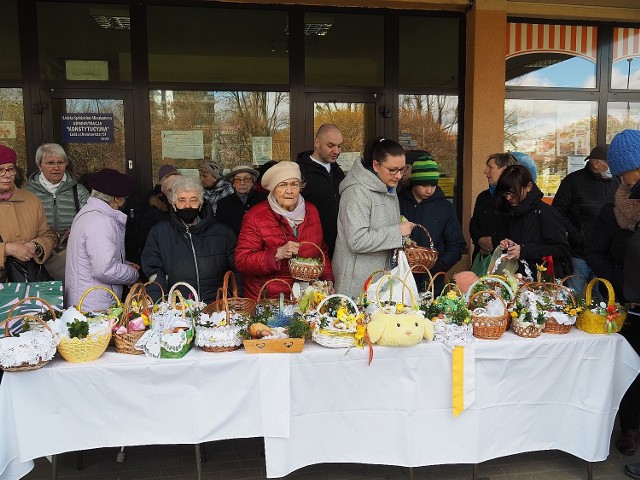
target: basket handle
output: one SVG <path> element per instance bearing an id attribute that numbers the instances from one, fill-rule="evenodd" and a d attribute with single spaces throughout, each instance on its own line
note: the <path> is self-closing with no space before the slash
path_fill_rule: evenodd
<path id="1" fill-rule="evenodd" d="M 21 314 L 14 317 L 8 317 L 3 323 L 4 327 L 5 337 L 10 337 L 12 336 L 11 332 L 9 328 L 9 322 L 12 321 L 17 320 L 21 318 L 27 318 L 32 319 L 44 326 L 50 333 L 53 333 L 48 325 L 40 318 L 31 314 Z"/>
<path id="2" fill-rule="evenodd" d="M 612 285 L 607 279 L 601 278 L 593 278 L 588 284 L 586 288 L 585 297 L 586 302 L 588 306 L 592 304 L 592 289 L 597 282 L 602 282 L 606 286 L 608 295 L 608 301 L 607 305 L 610 306 L 614 305 L 615 301 L 615 293 Z"/>
<path id="3" fill-rule="evenodd" d="M 145 284 L 141 283 L 135 283 L 131 288 L 125 300 L 122 314 L 118 320 L 117 325 L 127 327 L 129 323 L 129 315 L 133 302 L 136 301 L 142 306 L 143 313 L 150 319 L 152 310 L 149 306 L 149 304 L 153 305 L 153 301 L 147 294 Z"/>
<path id="4" fill-rule="evenodd" d="M 358 306 L 354 301 L 354 300 L 347 296 L 343 294 L 331 294 L 333 295 L 326 296 L 318 305 L 316 309 L 317 312 L 320 312 L 325 303 L 330 299 L 335 298 L 341 298 L 346 300 L 353 308 L 356 315 L 360 312 Z"/>
<path id="5" fill-rule="evenodd" d="M 454 282 L 450 282 L 446 284 L 445 284 L 442 291 L 441 295 L 445 295 L 449 291 L 453 289 L 454 291 L 457 290 L 456 294 L 462 299 L 464 299 L 464 295 L 461 290 L 459 286 Z"/>
<path id="6" fill-rule="evenodd" d="M 56 321 L 57 317 L 55 311 L 51 305 L 45 300 L 43 298 L 30 296 L 31 297 L 26 297 L 20 300 L 14 304 L 7 314 L 7 318 L 3 323 L 5 331 L 5 335 L 11 336 L 9 329 L 9 321 L 27 317 L 31 318 L 35 318 L 38 322 L 42 324 L 50 331 L 51 331 L 48 325 L 43 321 L 32 313 L 19 315 L 12 317 L 12 315 L 16 308 L 27 301 L 35 300 L 41 302 L 42 305 L 48 309 L 52 316 L 52 320 Z"/>
<path id="7" fill-rule="evenodd" d="M 425 273 L 426 273 L 430 279 L 428 284 L 427 285 L 427 291 L 431 291 L 431 298 L 434 299 L 434 291 L 433 276 L 427 268 Z M 413 273 L 413 269 L 418 267 L 416 266 L 410 266 L 410 271 L 406 273 L 404 280 L 407 281 L 409 274 Z M 423 272 L 419 272 L 419 274 L 423 274 Z M 418 289 L 419 291 L 419 287 L 418 285 Z"/>
<path id="8" fill-rule="evenodd" d="M 106 287 L 100 286 L 93 286 L 84 292 L 79 301 L 77 306 L 77 310 L 82 314 L 86 313 L 82 311 L 82 304 L 86 297 L 91 291 L 98 290 L 103 290 L 108 292 L 112 295 L 116 302 L 117 307 L 123 306 L 120 300 L 114 291 Z"/>
<path id="9" fill-rule="evenodd" d="M 164 289 L 160 283 L 156 281 L 149 281 L 143 284 L 145 288 L 149 286 L 150 285 L 154 284 L 158 286 L 161 292 L 161 296 L 159 300 L 160 302 L 164 302 L 166 301 L 165 297 L 165 293 Z"/>
<path id="10" fill-rule="evenodd" d="M 402 299 L 404 304 L 404 293 L 405 289 L 409 291 L 409 293 L 411 300 L 411 306 L 415 306 L 415 298 L 413 293 L 407 283 L 400 277 L 394 274 L 386 273 L 382 278 L 388 277 L 391 282 L 390 295 L 390 300 L 391 302 L 392 286 L 392 282 L 394 278 L 400 281 L 403 285 L 402 292 Z M 380 289 L 384 282 L 381 281 L 378 285 L 376 289 L 376 300 L 379 305 L 381 304 L 379 297 L 379 293 Z"/>
<path id="11" fill-rule="evenodd" d="M 435 299 L 435 281 L 438 276 L 442 275 L 444 278 L 446 284 L 447 284 L 451 283 L 445 271 L 441 271 L 439 272 L 438 272 L 434 275 L 432 275 L 430 284 L 429 284 L 428 288 L 432 293 L 432 298 Z"/>
<path id="12" fill-rule="evenodd" d="M 290 300 L 294 300 L 295 297 L 292 288 L 290 284 L 284 280 L 280 278 L 274 278 L 265 282 L 262 286 L 257 296 L 257 302 L 260 302 L 263 291 L 267 294 L 268 294 L 268 292 L 267 285 L 272 282 L 277 282 L 282 283 L 286 285 L 290 292 Z M 267 298 L 266 295 L 265 298 Z"/>
<path id="13" fill-rule="evenodd" d="M 482 290 L 477 292 L 470 297 L 467 303 L 467 307 L 471 312 L 473 302 L 478 296 L 483 295 L 487 295 L 491 296 L 500 300 L 503 305 L 505 312 L 508 311 L 507 305 L 504 299 L 493 290 L 491 289 Z"/>
<path id="14" fill-rule="evenodd" d="M 510 296 L 510 300 L 515 300 L 515 294 L 511 288 L 506 281 L 505 281 L 497 275 L 487 275 L 481 277 L 470 285 L 465 296 L 467 303 L 470 301 L 471 292 L 473 291 L 474 287 L 480 284 L 487 283 L 491 282 L 498 283 L 502 286 L 505 287 Z"/>
<path id="15" fill-rule="evenodd" d="M 431 250 L 435 250 L 434 243 L 430 234 L 428 230 L 422 224 L 418 223 L 414 223 L 414 226 L 419 228 L 422 229 L 427 236 L 429 240 L 429 247 Z M 410 232 L 413 233 L 413 232 L 414 231 Z"/>
<path id="16" fill-rule="evenodd" d="M 185 286 L 190 292 L 193 296 L 195 302 L 197 303 L 199 302 L 199 298 L 198 294 L 192 285 L 188 283 L 184 282 L 176 282 L 171 288 L 167 296 L 169 302 L 172 302 L 173 296 L 175 295 L 175 291 L 180 291 L 176 289 L 179 286 Z M 180 295 L 182 297 L 182 301 L 184 301 L 184 296 Z"/>
<path id="17" fill-rule="evenodd" d="M 315 242 L 305 241 L 301 241 L 297 243 L 301 244 L 299 245 L 305 244 L 309 244 L 313 246 L 320 252 L 322 260 L 322 266 L 324 267 L 326 261 L 324 253 L 321 248 L 321 247 L 314 243 Z"/>
<path id="18" fill-rule="evenodd" d="M 224 275 L 223 280 L 223 285 L 222 287 L 225 293 L 225 300 L 229 289 L 229 282 L 231 282 L 232 290 L 232 297 L 238 297 L 237 282 L 234 274 L 232 270 L 228 270 Z"/>

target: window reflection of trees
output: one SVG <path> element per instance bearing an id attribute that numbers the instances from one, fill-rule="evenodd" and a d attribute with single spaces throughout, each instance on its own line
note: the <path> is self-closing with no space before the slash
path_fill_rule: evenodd
<path id="1" fill-rule="evenodd" d="M 22 89 L 18 88 L 0 88 L 0 120 L 6 122 L 15 122 L 13 125 L 7 124 L 7 127 L 2 129 L 0 133 L 0 143 L 8 146 L 12 148 L 16 151 L 18 158 L 18 165 L 26 169 L 25 146 L 25 136 L 24 113 Z M 15 138 L 11 138 L 15 130 Z"/>

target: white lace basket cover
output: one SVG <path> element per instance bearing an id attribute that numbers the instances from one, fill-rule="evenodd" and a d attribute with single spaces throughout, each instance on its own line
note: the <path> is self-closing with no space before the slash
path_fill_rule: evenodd
<path id="1" fill-rule="evenodd" d="M 225 310 L 220 312 L 214 312 L 209 315 L 205 313 L 201 315 L 195 326 L 195 344 L 199 347 L 238 347 L 242 345 L 242 339 L 240 335 L 242 327 L 235 322 L 243 321 L 242 315 L 236 313 L 232 313 L 228 323 L 227 323 Z M 208 326 L 202 324 L 210 324 Z"/>
<path id="2" fill-rule="evenodd" d="M 35 366 L 42 362 L 47 362 L 51 360 L 55 354 L 59 341 L 56 335 L 45 329 L 40 330 L 31 330 L 23 333 L 18 337 L 13 336 L 0 339 L 0 365 L 3 369 L 30 365 Z"/>
<path id="3" fill-rule="evenodd" d="M 473 326 L 471 323 L 462 325 L 458 325 L 453 323 L 448 323 L 444 320 L 440 319 L 434 322 L 434 342 L 442 343 L 449 348 L 453 348 L 456 346 L 463 346 L 474 342 L 475 338 L 473 335 Z"/>

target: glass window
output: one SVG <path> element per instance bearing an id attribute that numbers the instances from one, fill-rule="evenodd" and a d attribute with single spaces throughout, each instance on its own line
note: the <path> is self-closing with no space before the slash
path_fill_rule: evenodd
<path id="1" fill-rule="evenodd" d="M 596 88 L 597 27 L 590 26 L 507 23 L 506 86 L 549 87 Z"/>
<path id="2" fill-rule="evenodd" d="M 215 91 L 188 91 L 154 90 L 150 92 L 153 178 L 155 182 L 159 167 L 166 163 L 174 164 L 186 174 L 197 176 L 199 165 L 206 159 L 212 159 L 222 164 L 225 170 L 239 164 L 262 164 L 268 159 L 290 160 L 289 94 L 285 92 Z"/>
<path id="3" fill-rule="evenodd" d="M 18 159 L 18 166 L 26 170 L 27 165 L 26 158 L 25 134 L 23 100 L 22 88 L 0 88 L 0 143 L 9 147 L 16 151 Z"/>
<path id="4" fill-rule="evenodd" d="M 545 195 L 554 195 L 563 177 L 571 171 L 572 165 L 579 165 L 597 143 L 597 102 L 583 101 L 537 100 L 525 100 L 507 99 L 505 103 L 505 151 L 517 151 L 530 155 L 536 164 L 538 172 L 537 184 Z"/>
<path id="5" fill-rule="evenodd" d="M 0 46 L 1 44 L 0 53 L 0 80 L 12 80 L 21 78 L 20 46 L 19 42 L 17 9 L 15 1 L 3 2 L 2 13 L 0 16 Z"/>
<path id="6" fill-rule="evenodd" d="M 640 102 L 610 102 L 607 106 L 607 124 L 606 143 L 610 143 L 615 135 L 626 129 L 640 130 Z"/>
<path id="7" fill-rule="evenodd" d="M 458 97 L 442 95 L 401 95 L 399 101 L 400 106 L 399 119 L 400 129 L 399 140 L 405 149 L 421 149 L 430 152 L 439 166 L 441 177 L 439 184 L 447 197 L 455 197 L 454 192 L 457 182 L 458 151 L 457 146 L 458 138 Z"/>
<path id="8" fill-rule="evenodd" d="M 401 87 L 458 87 L 459 77 L 459 18 L 442 18 L 416 17 L 400 17 L 399 83 Z M 437 38 L 437 42 L 428 40 Z"/>
<path id="9" fill-rule="evenodd" d="M 289 84 L 288 58 L 287 11 L 210 8 L 193 8 L 148 6 L 148 17 L 149 79 L 153 81 L 172 81 L 234 83 Z"/>
<path id="10" fill-rule="evenodd" d="M 379 86 L 384 84 L 384 19 L 382 15 L 375 15 L 309 12 L 305 14 L 305 79 L 307 85 L 336 86 Z"/>
<path id="11" fill-rule="evenodd" d="M 613 28 L 613 59 L 611 77 L 611 89 L 636 90 L 640 90 L 640 28 Z"/>
<path id="12" fill-rule="evenodd" d="M 53 3 L 39 2 L 37 6 L 40 67 L 41 78 L 47 80 L 71 80 L 126 81 L 131 80 L 130 25 L 129 11 L 127 5 L 63 3 Z"/>

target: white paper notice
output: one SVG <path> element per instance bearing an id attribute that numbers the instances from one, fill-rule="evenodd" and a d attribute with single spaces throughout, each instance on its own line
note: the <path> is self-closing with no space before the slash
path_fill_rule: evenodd
<path id="1" fill-rule="evenodd" d="M 568 155 L 567 160 L 567 174 L 569 174 L 580 169 L 584 168 L 586 156 L 582 155 Z"/>
<path id="2" fill-rule="evenodd" d="M 272 137 L 252 137 L 253 157 L 253 165 L 261 165 L 267 162 L 272 159 Z"/>
<path id="3" fill-rule="evenodd" d="M 190 131 L 162 131 L 162 153 L 163 159 L 169 158 L 174 159 L 204 159 L 204 153 L 203 130 L 192 130 Z"/>

